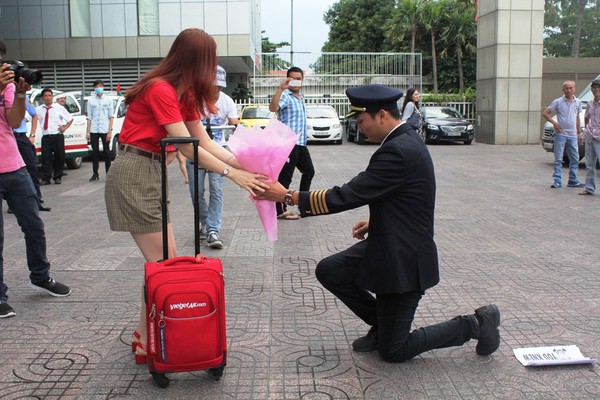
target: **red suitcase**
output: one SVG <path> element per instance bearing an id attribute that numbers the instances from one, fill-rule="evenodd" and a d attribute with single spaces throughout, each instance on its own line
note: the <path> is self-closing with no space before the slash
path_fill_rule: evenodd
<path id="1" fill-rule="evenodd" d="M 224 286 L 221 260 L 214 258 L 209 258 L 200 254 L 199 241 L 198 194 L 197 185 L 194 194 L 195 245 L 196 257 L 178 257 L 168 260 L 167 220 L 166 166 L 163 160 L 162 170 L 163 253 L 164 261 L 145 264 L 145 291 L 147 318 L 148 367 L 158 387 L 167 387 L 170 383 L 165 373 L 209 370 L 218 381 L 223 373 L 227 356 Z M 196 166 L 198 140 L 187 138 L 168 138 L 161 141 L 162 159 L 165 160 L 165 147 L 167 143 L 194 143 Z M 195 181 L 197 181 L 197 169 L 195 169 Z"/>

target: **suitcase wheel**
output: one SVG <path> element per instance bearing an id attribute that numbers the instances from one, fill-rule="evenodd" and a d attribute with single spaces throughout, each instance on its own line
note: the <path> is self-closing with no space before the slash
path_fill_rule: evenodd
<path id="1" fill-rule="evenodd" d="M 152 376 L 154 380 L 159 388 L 165 388 L 169 386 L 170 382 L 169 378 L 164 373 L 152 372 Z"/>
<path id="2" fill-rule="evenodd" d="M 209 372 L 212 373 L 213 376 L 216 381 L 220 381 L 220 380 L 223 375 L 224 370 L 225 366 L 219 366 L 221 367 L 209 369 Z"/>

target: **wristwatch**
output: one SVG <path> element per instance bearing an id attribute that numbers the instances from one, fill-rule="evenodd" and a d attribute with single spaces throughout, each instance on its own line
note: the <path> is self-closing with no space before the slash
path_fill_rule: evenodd
<path id="1" fill-rule="evenodd" d="M 288 190 L 286 194 L 284 196 L 284 203 L 289 206 L 291 206 L 295 205 L 293 198 L 293 193 L 296 191 L 294 190 Z"/>
<path id="2" fill-rule="evenodd" d="M 222 176 L 224 177 L 228 175 L 229 173 L 229 168 L 225 167 L 222 172 L 221 175 Z"/>

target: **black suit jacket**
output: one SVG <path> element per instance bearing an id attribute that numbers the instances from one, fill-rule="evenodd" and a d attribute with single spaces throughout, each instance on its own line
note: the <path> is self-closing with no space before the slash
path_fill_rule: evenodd
<path id="1" fill-rule="evenodd" d="M 406 124 L 402 124 L 389 135 L 371 157 L 367 169 L 342 186 L 326 190 L 300 192 L 299 209 L 303 217 L 341 212 L 368 204 L 370 212 L 368 238 L 353 246 L 352 254 L 363 255 L 357 281 L 357 285 L 374 293 L 402 293 L 412 291 L 423 291 L 439 283 L 437 248 L 433 239 L 434 231 L 435 181 L 433 164 L 427 148 L 416 132 Z"/>

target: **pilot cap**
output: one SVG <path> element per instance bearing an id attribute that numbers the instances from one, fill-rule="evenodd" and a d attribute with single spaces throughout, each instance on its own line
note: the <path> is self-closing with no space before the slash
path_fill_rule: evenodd
<path id="1" fill-rule="evenodd" d="M 361 112 L 376 112 L 383 109 L 383 110 L 390 111 L 398 109 L 398 100 L 403 96 L 403 92 L 397 89 L 378 84 L 372 84 L 363 86 L 347 88 L 346 94 L 350 101 L 351 105 L 350 111 L 347 115 L 347 117 L 352 117 Z"/>
<path id="2" fill-rule="evenodd" d="M 600 79 L 596 79 L 592 81 L 591 85 L 592 87 L 595 86 L 600 86 Z"/>

